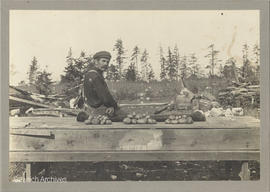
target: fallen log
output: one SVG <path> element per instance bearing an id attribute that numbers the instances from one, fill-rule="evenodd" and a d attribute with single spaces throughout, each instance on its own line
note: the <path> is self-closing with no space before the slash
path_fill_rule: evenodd
<path id="1" fill-rule="evenodd" d="M 15 97 L 13 96 L 9 96 L 9 100 L 21 103 L 27 104 L 33 106 L 45 108 L 49 108 L 53 106 L 43 104 L 28 100 L 20 98 Z"/>

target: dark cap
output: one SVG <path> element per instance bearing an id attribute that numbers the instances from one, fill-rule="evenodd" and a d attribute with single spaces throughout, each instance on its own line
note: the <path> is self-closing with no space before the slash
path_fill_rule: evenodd
<path id="1" fill-rule="evenodd" d="M 105 58 L 110 60 L 111 58 L 111 54 L 109 52 L 105 51 L 101 51 L 96 53 L 95 54 L 93 57 L 93 59 Z"/>

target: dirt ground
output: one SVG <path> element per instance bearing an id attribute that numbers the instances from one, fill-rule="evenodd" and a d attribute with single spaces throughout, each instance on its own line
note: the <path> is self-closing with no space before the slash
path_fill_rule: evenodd
<path id="1" fill-rule="evenodd" d="M 65 162 L 49 163 L 32 163 L 32 177 L 52 177 L 61 178 L 65 177 L 67 181 L 169 181 L 167 180 L 176 181 L 217 180 L 240 180 L 239 174 L 241 165 L 241 161 L 163 161 L 161 162 L 83 162 L 69 163 Z M 25 170 L 25 163 L 10 163 L 9 172 L 9 180 L 15 182 L 21 182 L 23 173 Z M 251 176 L 251 180 L 260 180 L 260 163 L 256 161 L 249 161 L 249 168 Z"/>

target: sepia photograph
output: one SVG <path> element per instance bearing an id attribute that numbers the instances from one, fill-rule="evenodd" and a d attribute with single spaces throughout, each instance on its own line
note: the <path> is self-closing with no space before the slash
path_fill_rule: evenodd
<path id="1" fill-rule="evenodd" d="M 9 10 L 9 176 L 9 182 L 20 183 L 62 183 L 74 181 L 252 181 L 260 180 L 260 36 L 260 10 Z"/>

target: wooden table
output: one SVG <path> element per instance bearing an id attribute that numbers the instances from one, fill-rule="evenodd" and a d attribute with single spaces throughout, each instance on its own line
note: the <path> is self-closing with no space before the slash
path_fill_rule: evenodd
<path id="1" fill-rule="evenodd" d="M 29 163 L 27 167 L 30 169 L 30 162 L 61 162 L 94 161 L 164 161 L 221 160 L 236 160 L 243 161 L 242 168 L 242 179 L 249 179 L 248 167 L 247 160 L 260 160 L 260 121 L 252 117 L 236 117 L 229 119 L 225 117 L 209 118 L 204 122 L 196 122 L 192 124 L 179 124 L 175 125 L 160 123 L 154 124 L 126 125 L 122 123 L 114 123 L 111 125 L 86 125 L 83 123 L 76 122 L 75 118 L 35 117 L 26 117 L 10 118 L 10 147 L 9 154 L 10 162 L 25 162 Z"/>

